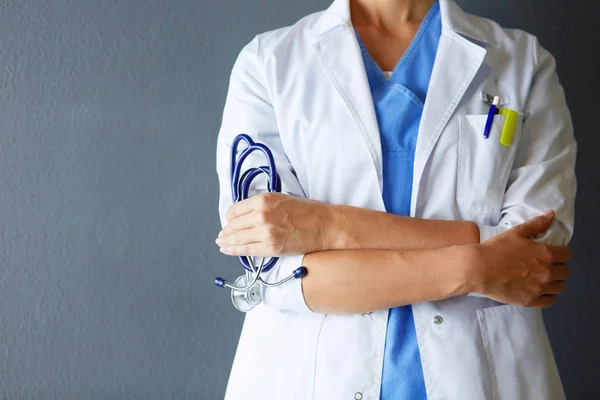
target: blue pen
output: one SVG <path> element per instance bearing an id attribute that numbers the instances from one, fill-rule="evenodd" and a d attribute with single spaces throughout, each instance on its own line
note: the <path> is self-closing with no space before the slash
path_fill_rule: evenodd
<path id="1" fill-rule="evenodd" d="M 484 131 L 484 138 L 486 139 L 489 137 L 494 117 L 497 111 L 497 106 L 499 105 L 500 101 L 500 100 L 499 96 L 495 96 L 491 105 L 488 114 Z"/>

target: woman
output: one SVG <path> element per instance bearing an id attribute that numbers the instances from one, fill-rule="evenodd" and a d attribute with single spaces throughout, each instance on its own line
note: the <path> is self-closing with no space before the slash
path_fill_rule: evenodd
<path id="1" fill-rule="evenodd" d="M 570 253 L 566 247 L 573 229 L 575 142 L 564 93 L 556 77 L 554 61 L 533 36 L 517 30 L 506 30 L 489 20 L 466 14 L 451 0 L 336 0 L 328 10 L 307 16 L 295 25 L 259 35 L 242 50 L 233 69 L 217 148 L 217 167 L 221 185 L 220 213 L 224 228 L 216 242 L 227 255 L 285 256 L 269 277 L 275 281 L 302 265 L 309 269 L 306 277 L 263 292 L 264 303 L 247 314 L 227 389 L 226 399 L 563 399 L 564 395 L 539 308 L 550 306 L 564 289 Z M 234 136 L 244 132 L 273 150 L 284 194 L 258 195 L 230 207 L 229 150 Z M 518 117 L 512 128 L 506 111 L 495 115 L 491 102 Z"/>

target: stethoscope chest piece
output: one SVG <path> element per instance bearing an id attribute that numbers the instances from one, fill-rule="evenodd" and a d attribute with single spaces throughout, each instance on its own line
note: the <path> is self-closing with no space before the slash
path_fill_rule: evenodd
<path id="1" fill-rule="evenodd" d="M 253 285 L 249 290 L 245 291 L 241 291 L 233 289 L 231 291 L 231 299 L 233 304 L 235 308 L 242 312 L 247 312 L 253 309 L 257 305 L 261 303 L 260 289 L 259 285 Z M 242 275 L 237 278 L 234 283 L 234 286 L 239 287 L 245 287 L 251 282 L 251 278 L 246 275 Z"/>

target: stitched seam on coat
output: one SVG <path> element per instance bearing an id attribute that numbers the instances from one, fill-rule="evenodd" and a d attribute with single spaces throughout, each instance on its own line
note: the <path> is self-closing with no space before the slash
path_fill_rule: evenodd
<path id="1" fill-rule="evenodd" d="M 315 350 L 314 364 L 313 371 L 313 383 L 312 398 L 313 400 L 315 399 L 316 387 L 317 365 L 318 350 L 320 337 L 321 335 L 325 319 L 326 319 L 327 315 L 324 315 L 322 319 L 320 324 L 319 329 L 317 336 Z"/>
<path id="2" fill-rule="evenodd" d="M 413 307 L 413 320 L 414 320 L 417 337 L 419 350 L 421 357 L 421 365 L 423 373 L 423 378 L 426 394 L 426 398 L 429 400 L 434 400 L 438 398 L 436 389 L 437 381 L 432 378 L 433 374 L 426 372 L 433 370 L 431 361 L 432 357 L 423 356 L 423 354 L 427 355 L 430 352 L 428 348 L 428 342 L 425 340 L 418 340 L 422 339 L 429 328 L 426 326 L 424 318 L 419 307 Z M 424 332 L 420 337 L 418 332 Z"/>
<path id="3" fill-rule="evenodd" d="M 498 399 L 497 392 L 497 384 L 494 378 L 495 374 L 493 363 L 493 358 L 490 350 L 491 350 L 488 332 L 487 333 L 487 328 L 483 314 L 483 313 L 480 309 L 478 313 L 478 318 L 483 341 L 487 364 L 493 399 L 496 400 Z"/>
<path id="4" fill-rule="evenodd" d="M 346 24 L 342 24 L 344 25 L 339 25 L 336 27 L 332 28 L 332 30 L 328 33 L 326 37 L 321 39 L 322 40 L 317 40 L 316 44 L 319 46 L 326 44 L 341 34 L 346 26 Z"/>

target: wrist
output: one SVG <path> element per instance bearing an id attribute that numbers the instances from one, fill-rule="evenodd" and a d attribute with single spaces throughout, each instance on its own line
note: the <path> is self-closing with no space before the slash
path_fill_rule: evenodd
<path id="1" fill-rule="evenodd" d="M 461 284 L 463 295 L 471 293 L 482 293 L 482 262 L 480 245 L 465 245 L 461 246 L 455 246 L 458 253 L 459 262 L 456 264 L 460 266 L 458 272 L 461 279 Z"/>
<path id="2" fill-rule="evenodd" d="M 466 288 L 468 289 L 468 293 L 473 293 L 484 294 L 484 286 L 485 278 L 484 273 L 485 271 L 483 267 L 485 264 L 483 257 L 483 246 L 479 244 L 477 245 L 471 245 L 463 246 L 463 270 Z"/>
<path id="3" fill-rule="evenodd" d="M 321 230 L 323 250 L 334 250 L 353 249 L 358 248 L 358 241 L 349 233 L 352 228 L 352 208 L 344 205 L 334 205 L 326 204 L 325 216 L 322 220 Z"/>
<path id="4" fill-rule="evenodd" d="M 341 213 L 339 209 L 339 206 L 322 203 L 322 207 L 320 208 L 320 212 L 314 214 L 317 219 L 318 234 L 319 248 L 320 251 L 331 250 L 337 249 L 339 237 L 339 228 L 341 217 Z"/>

